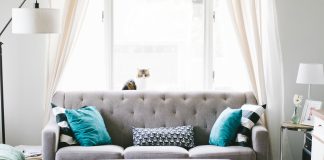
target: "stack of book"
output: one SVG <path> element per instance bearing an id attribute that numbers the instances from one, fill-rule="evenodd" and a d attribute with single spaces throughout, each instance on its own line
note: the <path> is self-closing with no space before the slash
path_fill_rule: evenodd
<path id="1" fill-rule="evenodd" d="M 29 160 L 41 160 L 42 158 L 42 150 L 41 146 L 34 146 L 20 145 L 15 147 L 20 150 L 25 156 L 26 159 Z"/>

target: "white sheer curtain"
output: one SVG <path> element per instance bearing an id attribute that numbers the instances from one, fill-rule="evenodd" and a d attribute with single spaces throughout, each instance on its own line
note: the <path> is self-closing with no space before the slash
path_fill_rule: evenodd
<path id="1" fill-rule="evenodd" d="M 283 83 L 283 71 L 282 56 L 277 25 L 275 2 L 274 0 L 269 0 L 265 1 L 259 0 L 231 0 L 229 4 L 232 14 L 232 18 L 236 27 L 241 46 L 251 82 L 253 90 L 260 104 L 267 103 L 266 122 L 269 131 L 272 151 L 272 155 L 276 160 L 278 157 L 279 149 L 279 134 L 280 132 L 279 127 L 281 122 L 282 116 L 284 88 Z"/>
<path id="2" fill-rule="evenodd" d="M 266 102 L 264 78 L 263 67 L 261 39 L 261 33 L 259 11 L 257 4 L 257 0 L 232 0 L 230 5 L 232 12 L 234 23 L 236 27 L 238 37 L 241 47 L 246 66 L 247 68 L 253 91 L 258 100 L 259 104 L 262 104 Z"/>
<path id="3" fill-rule="evenodd" d="M 279 159 L 279 148 L 280 142 L 278 141 L 280 137 L 280 129 L 279 127 L 283 119 L 284 111 L 284 85 L 283 66 L 283 62 L 281 49 L 278 28 L 277 20 L 277 16 L 275 0 L 268 0 L 266 1 L 261 1 L 261 14 L 263 18 L 263 22 L 261 23 L 262 33 L 262 49 L 264 65 L 265 81 L 266 92 L 267 98 L 267 105 L 268 107 L 266 112 L 267 116 L 266 118 L 270 136 L 272 152 L 273 159 Z"/>
<path id="4" fill-rule="evenodd" d="M 52 97 L 56 90 L 59 81 L 63 72 L 66 63 L 77 39 L 80 29 L 82 25 L 83 19 L 87 9 L 88 0 L 50 0 L 50 3 L 53 8 L 58 8 L 62 10 L 62 26 L 61 33 L 57 36 L 54 35 L 50 37 L 48 56 L 48 66 L 46 75 L 47 79 L 45 90 L 46 88 L 45 105 L 45 111 L 44 124 L 48 121 L 50 113 L 50 108 L 51 110 L 50 104 Z"/>

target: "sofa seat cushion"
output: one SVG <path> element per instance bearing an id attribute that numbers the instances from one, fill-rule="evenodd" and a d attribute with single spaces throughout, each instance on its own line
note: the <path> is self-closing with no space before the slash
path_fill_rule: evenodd
<path id="1" fill-rule="evenodd" d="M 132 146 L 125 149 L 124 154 L 125 159 L 175 159 L 188 158 L 188 152 L 186 149 L 176 146 Z"/>
<path id="2" fill-rule="evenodd" d="M 71 146 L 62 148 L 57 151 L 56 156 L 56 160 L 89 160 L 108 159 L 122 159 L 123 157 L 123 153 L 124 149 L 122 147 L 114 145 L 103 145 L 101 146 L 93 146 L 89 147 L 81 146 Z"/>
<path id="3" fill-rule="evenodd" d="M 224 159 L 243 160 L 256 160 L 256 155 L 252 148 L 247 147 L 237 146 L 232 146 L 222 147 L 211 145 L 201 145 L 203 146 L 198 146 L 193 148 L 189 150 L 189 156 L 190 158 L 201 159 Z"/>

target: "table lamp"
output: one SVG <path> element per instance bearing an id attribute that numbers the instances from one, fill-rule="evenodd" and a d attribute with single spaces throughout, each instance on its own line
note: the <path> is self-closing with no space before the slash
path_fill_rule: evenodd
<path id="1" fill-rule="evenodd" d="M 60 29 L 60 11 L 57 9 L 43 8 L 39 8 L 39 4 L 36 0 L 35 8 L 21 8 L 27 0 L 23 0 L 19 7 L 20 8 L 12 8 L 12 16 L 0 33 L 0 38 L 12 21 L 12 32 L 16 34 L 32 34 L 53 33 L 59 33 Z M 1 41 L 0 44 L 0 81 L 1 107 L 1 111 L 2 133 L 2 143 L 5 144 L 5 138 L 4 105 L 3 82 L 3 74 L 2 51 L 2 47 L 3 43 Z"/>
<path id="2" fill-rule="evenodd" d="M 297 78 L 296 83 L 301 84 L 308 84 L 308 99 L 312 98 L 311 97 L 311 85 L 315 85 L 324 84 L 324 77 L 323 68 L 323 64 L 312 64 L 300 63 Z"/>

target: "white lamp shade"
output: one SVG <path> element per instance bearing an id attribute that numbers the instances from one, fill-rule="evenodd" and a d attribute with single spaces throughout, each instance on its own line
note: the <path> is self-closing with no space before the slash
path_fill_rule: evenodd
<path id="1" fill-rule="evenodd" d="M 299 66 L 299 68 L 296 83 L 303 84 L 324 84 L 324 79 L 323 64 L 309 64 L 301 63 Z"/>
<path id="2" fill-rule="evenodd" d="M 58 9 L 40 8 L 13 8 L 12 11 L 12 33 L 23 34 L 45 33 L 59 33 L 60 29 L 60 12 Z"/>

